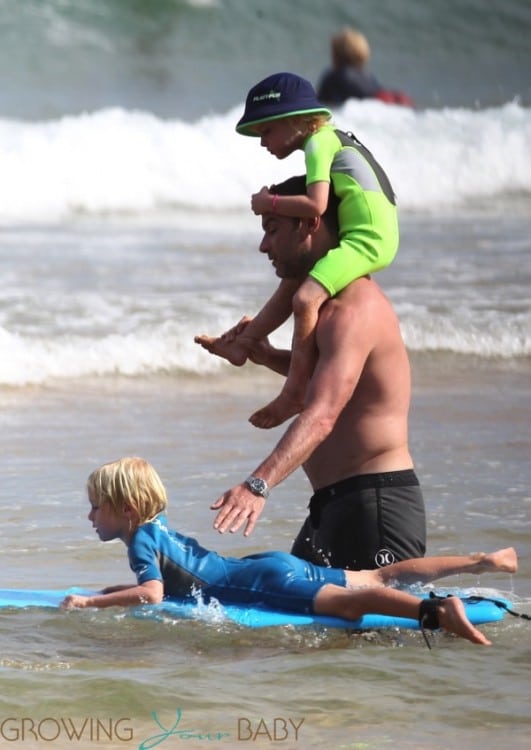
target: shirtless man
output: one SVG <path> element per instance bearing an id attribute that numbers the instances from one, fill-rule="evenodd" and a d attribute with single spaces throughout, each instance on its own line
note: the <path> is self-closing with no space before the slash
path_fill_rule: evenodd
<path id="1" fill-rule="evenodd" d="M 423 499 L 408 446 L 408 413 L 410 401 L 410 366 L 396 315 L 384 294 L 373 279 L 363 276 L 322 306 L 316 333 L 317 359 L 301 413 L 294 419 L 270 455 L 257 466 L 248 479 L 224 493 L 211 507 L 218 512 L 213 526 L 219 531 L 237 532 L 245 523 L 245 536 L 250 534 L 263 510 L 269 490 L 302 465 L 314 490 L 310 503 L 310 512 L 293 545 L 291 553 L 318 564 L 354 570 L 372 569 L 402 560 L 425 555 L 425 513 Z M 332 201 L 324 217 L 295 219 L 271 213 L 261 216 L 264 233 L 259 250 L 268 257 L 280 278 L 302 281 L 315 262 L 337 243 L 336 207 Z M 277 350 L 266 339 L 253 346 L 251 361 L 284 375 L 288 372 L 290 351 Z M 231 332 L 220 337 L 198 336 L 195 341 L 212 353 L 230 359 Z M 294 178 L 270 189 L 284 195 L 304 193 L 304 178 Z M 237 328 L 239 333 L 245 325 L 245 318 Z"/>

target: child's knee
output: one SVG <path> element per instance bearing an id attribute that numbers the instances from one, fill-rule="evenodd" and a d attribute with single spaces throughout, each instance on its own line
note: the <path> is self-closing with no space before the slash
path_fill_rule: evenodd
<path id="1" fill-rule="evenodd" d="M 308 314 L 309 311 L 317 311 L 319 308 L 329 297 L 328 293 L 322 285 L 309 277 L 299 288 L 292 298 L 293 315 L 299 315 Z"/>

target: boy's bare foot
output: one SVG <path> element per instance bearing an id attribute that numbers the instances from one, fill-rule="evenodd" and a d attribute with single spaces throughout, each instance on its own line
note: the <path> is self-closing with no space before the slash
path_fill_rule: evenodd
<path id="1" fill-rule="evenodd" d="M 223 336 L 217 337 L 208 336 L 204 334 L 193 337 L 195 342 L 211 353 L 227 360 L 232 364 L 236 366 L 242 366 L 246 361 L 248 357 L 248 349 L 235 340 L 231 340 L 227 337 Z"/>
<path id="2" fill-rule="evenodd" d="M 474 643 L 484 645 L 491 645 L 491 643 L 484 634 L 472 625 L 466 616 L 464 606 L 461 600 L 457 597 L 452 596 L 443 600 L 438 608 L 438 615 L 441 628 L 464 638 Z"/>
<path id="3" fill-rule="evenodd" d="M 516 573 L 518 568 L 518 561 L 517 554 L 514 548 L 508 547 L 489 553 L 478 553 L 477 557 L 478 561 L 479 572 L 497 572 Z"/>
<path id="4" fill-rule="evenodd" d="M 272 428 L 279 425 L 296 414 L 299 413 L 303 405 L 303 401 L 291 397 L 283 391 L 276 398 L 267 405 L 252 414 L 249 420 L 255 427 L 266 429 Z"/>

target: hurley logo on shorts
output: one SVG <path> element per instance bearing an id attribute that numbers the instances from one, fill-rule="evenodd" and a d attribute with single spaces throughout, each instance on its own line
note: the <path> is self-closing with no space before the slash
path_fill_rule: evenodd
<path id="1" fill-rule="evenodd" d="M 376 553 L 374 558 L 375 562 L 378 567 L 384 567 L 391 564 L 395 562 L 395 555 L 390 550 L 383 548 Z"/>

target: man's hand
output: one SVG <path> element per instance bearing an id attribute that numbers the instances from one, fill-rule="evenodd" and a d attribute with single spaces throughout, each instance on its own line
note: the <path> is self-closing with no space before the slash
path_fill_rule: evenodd
<path id="1" fill-rule="evenodd" d="M 225 359 L 235 366 L 243 366 L 249 355 L 249 348 L 253 343 L 253 339 L 247 339 L 241 335 L 250 321 L 250 317 L 243 317 L 236 325 L 218 337 L 214 337 L 204 334 L 195 336 L 194 341 L 210 353 Z"/>
<path id="2" fill-rule="evenodd" d="M 249 536 L 253 531 L 257 521 L 262 512 L 265 505 L 265 499 L 252 493 L 245 484 L 240 484 L 223 494 L 211 507 L 214 510 L 220 509 L 212 526 L 221 533 L 228 531 L 235 534 L 245 522 L 244 536 Z"/>

